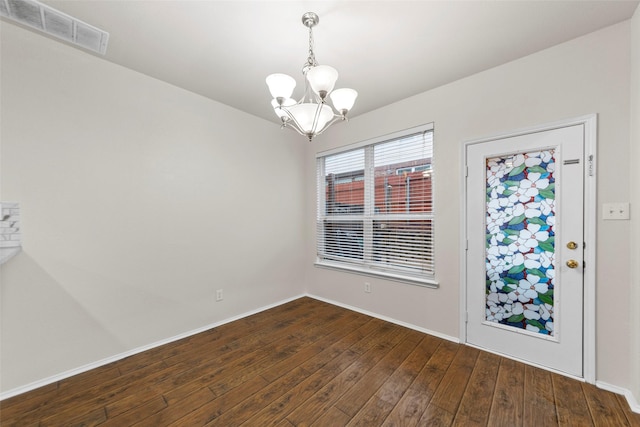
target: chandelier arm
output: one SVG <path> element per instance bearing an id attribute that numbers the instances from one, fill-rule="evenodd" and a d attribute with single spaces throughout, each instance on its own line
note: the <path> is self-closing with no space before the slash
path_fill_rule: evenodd
<path id="1" fill-rule="evenodd" d="M 316 131 L 317 130 L 318 122 L 322 108 L 325 104 L 324 101 L 321 101 L 317 103 L 316 111 L 314 115 L 314 117 L 311 129 L 311 134 L 314 135 L 314 136 L 318 134 Z"/>
<path id="2" fill-rule="evenodd" d="M 282 126 L 283 127 L 289 128 L 296 131 L 299 135 L 303 136 L 308 137 L 308 135 L 299 129 L 296 125 L 289 122 L 284 122 Z"/>
<path id="3" fill-rule="evenodd" d="M 321 135 L 324 131 L 330 127 L 335 123 L 339 121 L 347 121 L 349 120 L 345 117 L 343 118 L 342 116 L 334 114 L 334 118 L 328 122 L 327 123 L 323 129 L 319 132 L 315 133 L 314 136 L 316 136 Z"/>

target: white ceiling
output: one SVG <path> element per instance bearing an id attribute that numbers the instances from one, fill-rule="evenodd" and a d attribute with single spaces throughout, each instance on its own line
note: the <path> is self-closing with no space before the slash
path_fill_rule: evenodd
<path id="1" fill-rule="evenodd" d="M 301 97 L 302 78 L 301 68 L 308 55 L 308 30 L 301 24 L 301 16 L 308 11 L 317 12 L 321 22 L 314 29 L 316 59 L 322 64 L 332 65 L 341 73 L 336 87 L 352 87 L 360 93 L 351 117 L 364 113 L 405 98 L 630 18 L 638 5 L 638 0 L 614 1 L 555 0 L 539 1 L 510 0 L 506 1 L 292 1 L 84 0 L 44 0 L 48 5 L 110 33 L 109 45 L 105 59 L 167 82 L 260 117 L 277 122 L 270 105 L 270 96 L 264 81 L 268 74 L 282 72 L 292 75 L 299 81 L 294 97 Z"/>

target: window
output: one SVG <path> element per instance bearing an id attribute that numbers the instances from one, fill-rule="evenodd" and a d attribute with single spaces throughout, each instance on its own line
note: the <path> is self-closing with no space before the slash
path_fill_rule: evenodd
<path id="1" fill-rule="evenodd" d="M 317 216 L 317 265 L 348 270 L 431 286 L 438 284 L 434 281 L 433 210 L 432 186 L 433 176 L 433 126 L 427 125 L 383 138 L 358 144 L 342 150 L 334 150 L 319 154 L 317 160 L 318 197 Z"/>

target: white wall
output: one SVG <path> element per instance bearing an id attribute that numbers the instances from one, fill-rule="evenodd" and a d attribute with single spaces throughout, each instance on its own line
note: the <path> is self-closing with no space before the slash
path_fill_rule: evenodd
<path id="1" fill-rule="evenodd" d="M 530 126 L 596 113 L 599 121 L 598 233 L 597 298 L 597 379 L 624 388 L 630 387 L 630 317 L 628 301 L 630 294 L 630 255 L 629 221 L 602 221 L 600 205 L 605 202 L 629 201 L 629 139 L 630 23 L 627 21 L 512 62 L 421 94 L 353 119 L 347 124 L 333 128 L 310 147 L 307 162 L 307 209 L 312 213 L 315 208 L 315 191 L 314 160 L 316 152 L 352 143 L 429 122 L 434 122 L 435 130 L 436 276 L 440 283 L 440 289 L 431 289 L 312 267 L 315 257 L 313 216 L 309 215 L 306 271 L 308 291 L 312 294 L 382 315 L 451 337 L 459 337 L 460 179 L 460 163 L 462 142 Z M 372 281 L 373 293 L 363 293 L 364 280 Z"/>
<path id="2" fill-rule="evenodd" d="M 271 123 L 118 66 L 10 24 L 1 23 L 1 156 L 1 200 L 21 202 L 24 252 L 1 267 L 1 392 L 6 392 L 29 383 L 299 295 L 302 281 L 303 185 L 301 181 L 305 144 Z M 224 301 L 215 303 L 215 289 L 224 289 Z"/>
<path id="3" fill-rule="evenodd" d="M 630 338 L 632 345 L 631 359 L 632 363 L 632 374 L 633 382 L 632 390 L 640 409 L 640 308 L 640 261 L 640 213 L 640 170 L 637 166 L 631 168 L 631 223 L 632 229 L 631 240 L 632 244 L 631 261 L 631 273 L 632 279 L 631 283 L 632 295 L 630 299 L 630 309 L 632 317 L 630 330 L 631 330 Z M 631 128 L 630 161 L 635 165 L 640 164 L 640 7 L 637 7 L 631 23 Z"/>

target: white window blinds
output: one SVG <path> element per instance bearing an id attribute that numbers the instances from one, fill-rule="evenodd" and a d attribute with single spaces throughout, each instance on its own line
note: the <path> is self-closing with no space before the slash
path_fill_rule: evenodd
<path id="1" fill-rule="evenodd" d="M 319 264 L 343 266 L 370 274 L 381 273 L 387 276 L 397 276 L 421 279 L 434 279 L 432 183 L 433 179 L 433 132 L 430 126 L 425 131 L 413 129 L 410 133 L 342 152 L 321 156 L 317 160 L 318 186 L 317 229 L 317 252 Z"/>

